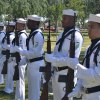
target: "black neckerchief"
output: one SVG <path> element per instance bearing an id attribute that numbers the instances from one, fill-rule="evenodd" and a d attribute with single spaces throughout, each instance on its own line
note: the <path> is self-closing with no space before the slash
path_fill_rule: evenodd
<path id="1" fill-rule="evenodd" d="M 32 30 L 31 28 L 30 35 L 36 30 L 40 28 L 33 28 Z"/>
<path id="2" fill-rule="evenodd" d="M 65 39 L 63 39 L 66 33 L 70 30 L 74 28 L 73 26 L 71 27 L 69 27 L 65 28 L 60 39 L 60 40 L 57 41 L 56 45 L 59 43 L 58 51 L 61 51 L 64 40 Z"/>
<path id="3" fill-rule="evenodd" d="M 87 54 L 86 55 L 90 53 L 95 46 L 96 44 L 100 39 L 100 38 L 95 39 L 91 40 L 91 44 L 87 51 Z M 88 55 L 86 58 L 86 67 L 89 68 L 90 66 L 90 56 L 92 55 Z"/>
<path id="4" fill-rule="evenodd" d="M 38 29 L 39 28 L 33 28 L 32 30 L 31 28 L 30 34 L 26 40 L 27 50 L 29 50 L 29 41 L 32 36 L 34 33 L 34 31 Z"/>
<path id="5" fill-rule="evenodd" d="M 91 44 L 90 49 L 91 50 L 100 39 L 100 38 L 95 39 L 91 40 Z"/>
<path id="6" fill-rule="evenodd" d="M 74 28 L 74 26 L 69 27 L 65 28 L 63 32 L 62 37 L 70 30 Z"/>

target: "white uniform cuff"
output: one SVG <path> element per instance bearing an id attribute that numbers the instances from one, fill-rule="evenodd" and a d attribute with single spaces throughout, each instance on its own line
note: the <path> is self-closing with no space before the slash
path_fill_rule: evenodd
<path id="1" fill-rule="evenodd" d="M 78 64 L 77 67 L 77 72 L 76 77 L 80 79 L 82 79 L 86 81 L 91 81 L 91 82 L 95 81 L 95 76 L 94 78 L 95 72 L 94 74 L 94 69 L 90 68 L 88 69 L 82 65 L 80 64 Z"/>

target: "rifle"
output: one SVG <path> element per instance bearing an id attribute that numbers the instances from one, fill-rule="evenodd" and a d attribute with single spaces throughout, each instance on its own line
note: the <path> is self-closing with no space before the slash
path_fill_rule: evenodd
<path id="1" fill-rule="evenodd" d="M 68 71 L 67 75 L 60 75 L 58 79 L 58 82 L 65 82 L 66 84 L 65 90 L 65 94 L 64 97 L 60 100 L 69 100 L 68 95 L 68 94 L 72 92 L 72 90 L 74 87 L 74 70 L 68 67 Z M 71 35 L 70 49 L 70 57 L 73 58 L 75 57 L 75 23 L 76 15 L 74 12 L 74 31 Z"/>
<path id="2" fill-rule="evenodd" d="M 2 53 L 4 55 L 6 55 L 6 61 L 4 63 L 3 68 L 1 73 L 3 74 L 7 74 L 7 72 L 8 60 L 10 56 L 10 50 L 3 50 Z M 9 20 L 8 23 L 8 30 L 5 31 L 7 31 L 5 36 L 4 39 L 8 39 L 7 40 L 7 44 L 10 45 L 10 41 L 9 28 Z M 2 41 L 4 42 L 5 40 Z"/>
<path id="3" fill-rule="evenodd" d="M 48 84 L 51 77 L 51 63 L 47 62 L 46 61 L 46 66 L 44 67 L 40 67 L 40 72 L 44 72 L 45 74 L 45 78 L 46 82 L 43 84 L 43 88 L 42 93 L 40 97 L 40 100 L 48 100 Z M 47 39 L 47 53 L 50 54 L 51 54 L 51 46 L 50 33 L 50 19 L 49 22 L 49 33 Z"/>
<path id="4" fill-rule="evenodd" d="M 15 71 L 14 72 L 13 80 L 17 81 L 16 80 L 19 80 L 19 68 L 18 67 L 19 67 L 19 63 L 21 58 L 20 58 L 20 54 L 18 52 L 16 52 L 12 54 L 12 57 L 16 57 L 16 63 L 17 65 L 15 65 Z M 13 41 L 16 46 L 19 46 L 19 36 L 18 33 L 20 33 L 17 31 L 17 25 L 16 25 L 16 27 L 15 27 L 15 39 Z M 17 24 L 17 23 L 16 23 Z"/>

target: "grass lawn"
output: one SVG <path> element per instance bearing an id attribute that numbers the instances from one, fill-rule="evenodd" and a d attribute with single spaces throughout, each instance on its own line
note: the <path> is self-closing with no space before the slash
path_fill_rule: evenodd
<path id="1" fill-rule="evenodd" d="M 81 61 L 83 59 L 83 55 L 86 48 L 90 42 L 89 38 L 86 36 L 84 36 L 84 44 L 83 45 L 81 54 L 80 59 Z M 12 94 L 8 96 L 9 95 L 4 95 L 0 94 L 0 100 L 14 100 L 14 93 Z M 28 100 L 28 92 L 27 83 L 27 79 L 26 81 L 26 100 Z M 51 41 L 56 41 L 56 37 L 52 36 L 54 37 L 51 37 Z M 56 42 L 52 42 L 52 50 L 53 50 L 55 43 Z M 49 100 L 53 100 L 52 95 L 49 95 Z M 1 91 L 4 87 L 4 85 L 0 85 L 0 89 Z M 45 42 L 44 48 L 46 51 L 46 44 Z M 46 37 L 45 38 L 46 40 Z"/>

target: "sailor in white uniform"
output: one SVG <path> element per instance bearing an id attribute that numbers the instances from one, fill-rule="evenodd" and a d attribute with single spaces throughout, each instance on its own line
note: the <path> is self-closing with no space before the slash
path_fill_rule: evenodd
<path id="1" fill-rule="evenodd" d="M 44 40 L 42 32 L 40 28 L 39 27 L 41 19 L 42 18 L 37 15 L 28 15 L 27 27 L 31 30 L 29 37 L 27 39 L 27 50 L 23 50 L 20 48 L 16 47 L 16 49 L 21 55 L 25 56 L 28 62 L 27 68 L 28 84 L 28 100 L 39 100 L 40 98 L 40 88 L 41 76 L 41 72 L 39 72 L 39 70 L 40 66 L 44 66 L 43 53 L 43 48 Z"/>
<path id="2" fill-rule="evenodd" d="M 82 96 L 82 100 L 100 100 L 100 14 L 95 14 L 97 15 L 91 14 L 90 14 L 89 18 L 88 22 L 89 20 L 88 33 L 90 40 L 91 38 L 91 43 L 87 50 L 86 49 L 85 56 L 83 61 L 83 65 L 79 64 L 79 62 L 77 58 L 67 58 L 69 57 L 63 58 L 56 60 L 56 64 L 60 67 L 65 66 L 63 65 L 71 66 L 69 67 L 75 70 L 77 69 L 77 73 L 76 76 L 78 79 L 78 80 L 77 84 L 72 93 L 69 94 L 69 97 L 78 97 Z"/>
<path id="3" fill-rule="evenodd" d="M 13 75 L 13 70 L 14 62 L 13 64 L 12 59 L 10 56 L 8 62 L 7 67 L 7 71 L 6 78 L 6 82 L 4 90 L 4 93 L 8 94 L 13 93 L 14 87 L 14 83 L 12 75 Z M 4 42 L 3 40 L 2 43 L 3 50 L 10 50 L 10 46 L 12 45 L 12 40 L 14 39 L 15 35 L 14 31 L 15 27 L 15 22 L 8 22 L 6 28 L 6 34 L 4 38 Z M 7 34 L 9 34 L 9 39 L 10 41 L 9 40 L 10 44 L 7 44 Z M 10 53 L 10 52 L 9 51 L 9 53 Z"/>
<path id="4" fill-rule="evenodd" d="M 67 75 L 68 69 L 65 69 L 64 66 L 63 67 L 64 69 L 62 70 L 60 70 L 60 67 L 52 64 L 55 62 L 56 64 L 55 59 L 60 58 L 62 58 L 69 57 L 70 53 L 68 52 L 70 51 L 71 33 L 72 35 L 74 31 L 75 37 L 75 57 L 78 58 L 79 58 L 80 53 L 83 41 L 83 39 L 79 29 L 75 28 L 75 31 L 74 29 L 75 25 L 74 27 L 75 24 L 74 19 L 75 16 L 73 15 L 77 15 L 77 12 L 72 10 L 73 9 L 69 9 L 67 10 L 63 10 L 62 23 L 62 27 L 63 25 L 64 30 L 58 37 L 58 39 L 56 43 L 55 48 L 52 54 L 46 54 L 45 57 L 46 61 L 51 62 L 54 69 L 57 68 L 58 71 L 54 73 L 54 76 L 52 76 L 52 83 L 54 96 L 54 100 L 60 100 L 64 97 L 65 93 L 64 89 L 65 85 L 65 83 L 61 83 L 61 81 L 59 84 L 58 79 L 59 75 Z"/>

